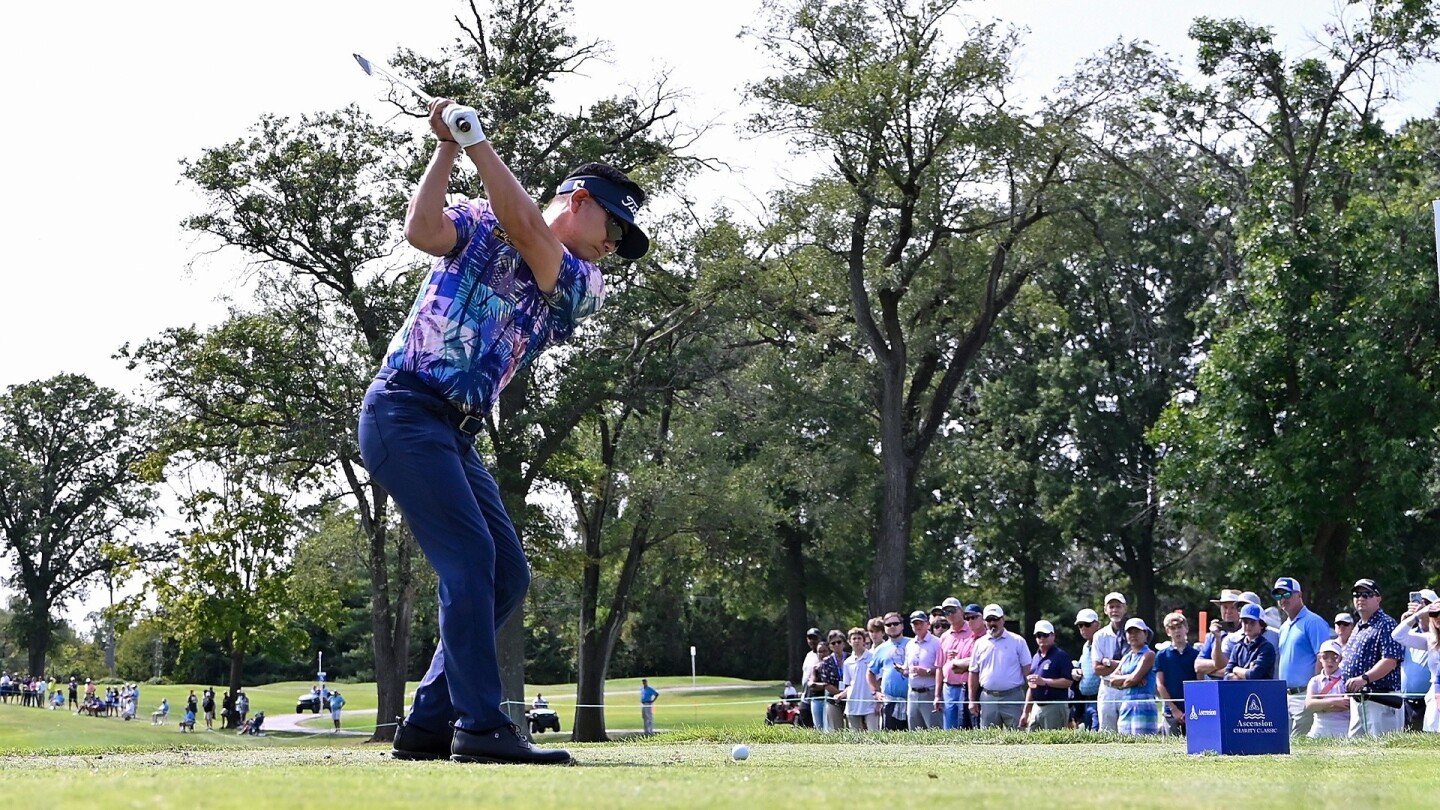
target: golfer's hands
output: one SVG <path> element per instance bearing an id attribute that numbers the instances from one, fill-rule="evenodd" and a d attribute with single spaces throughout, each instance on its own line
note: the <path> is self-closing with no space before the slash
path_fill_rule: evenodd
<path id="1" fill-rule="evenodd" d="M 484 142 L 487 138 L 478 120 L 478 115 L 473 108 L 457 104 L 451 100 L 441 98 L 433 101 L 429 108 L 429 123 L 435 136 L 442 141 L 453 141 L 464 147 Z"/>

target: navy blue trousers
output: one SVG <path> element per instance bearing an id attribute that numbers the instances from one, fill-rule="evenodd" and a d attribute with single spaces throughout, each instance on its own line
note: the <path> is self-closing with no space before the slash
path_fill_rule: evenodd
<path id="1" fill-rule="evenodd" d="M 439 641 L 429 669 L 417 689 L 406 724 L 440 734 L 451 724 L 468 731 L 483 732 L 512 722 L 504 711 L 495 632 L 521 604 L 530 582 L 529 566 L 494 479 L 483 465 L 470 437 L 458 431 L 442 414 L 446 401 L 428 389 L 377 378 L 365 393 L 359 424 L 359 445 L 368 472 L 393 498 L 439 579 Z"/>

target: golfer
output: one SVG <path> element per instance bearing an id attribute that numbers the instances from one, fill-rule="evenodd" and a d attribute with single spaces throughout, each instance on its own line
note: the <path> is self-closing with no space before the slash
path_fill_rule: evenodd
<path id="1" fill-rule="evenodd" d="M 364 400 L 359 422 L 359 447 L 370 476 L 392 496 L 439 579 L 439 644 L 394 742 L 394 756 L 404 759 L 451 759 L 463 762 L 570 763 L 568 751 L 535 748 L 503 710 L 495 632 L 522 602 L 530 581 L 528 563 L 497 486 L 472 445 L 507 382 L 545 348 L 570 338 L 579 320 L 597 311 L 604 298 L 602 276 L 595 263 L 612 253 L 636 260 L 648 250 L 649 240 L 634 220 L 646 193 L 620 171 L 601 163 L 584 164 L 565 179 L 543 214 L 486 139 L 475 110 L 438 98 L 429 107 L 429 123 L 439 142 L 409 205 L 404 230 L 410 245 L 437 257 Z M 462 149 L 475 165 L 488 197 L 445 206 L 446 185 Z"/>

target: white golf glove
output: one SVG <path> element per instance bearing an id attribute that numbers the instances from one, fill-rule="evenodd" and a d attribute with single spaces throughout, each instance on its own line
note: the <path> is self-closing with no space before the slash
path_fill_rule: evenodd
<path id="1" fill-rule="evenodd" d="M 472 107 L 460 105 L 450 105 L 443 111 L 443 118 L 456 142 L 463 147 L 468 147 L 485 141 L 487 137 L 480 125 L 476 110 Z"/>

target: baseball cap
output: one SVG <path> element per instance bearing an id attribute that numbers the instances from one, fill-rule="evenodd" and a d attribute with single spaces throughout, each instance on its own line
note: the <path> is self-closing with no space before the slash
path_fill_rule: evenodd
<path id="1" fill-rule="evenodd" d="M 817 637 L 817 638 L 821 636 L 821 630 L 817 627 L 810 627 L 806 632 L 806 637 Z"/>
<path id="2" fill-rule="evenodd" d="M 1323 642 L 1320 646 L 1318 652 L 1321 653 L 1330 652 L 1344 658 L 1344 649 L 1335 639 L 1330 639 Z"/>
<path id="3" fill-rule="evenodd" d="M 1273 628 L 1277 628 L 1283 625 L 1285 620 L 1278 608 L 1272 605 L 1263 609 L 1262 613 L 1268 626 Z"/>
<path id="4" fill-rule="evenodd" d="M 1272 592 L 1279 591 L 1288 591 L 1294 593 L 1298 593 L 1303 592 L 1299 582 L 1295 579 L 1291 577 L 1281 577 L 1277 579 L 1272 587 Z"/>
<path id="5" fill-rule="evenodd" d="M 1040 620 L 1035 623 L 1033 632 L 1037 634 L 1054 634 L 1055 629 L 1052 623 L 1046 620 Z"/>
<path id="6" fill-rule="evenodd" d="M 983 618 L 989 618 L 996 617 L 1003 618 L 1005 614 L 1002 608 L 997 604 L 992 603 L 985 606 L 983 613 Z"/>
<path id="7" fill-rule="evenodd" d="M 1075 624 L 1089 624 L 1099 622 L 1099 616 L 1095 610 L 1088 608 L 1080 610 L 1077 614 L 1075 620 Z"/>
<path id="8" fill-rule="evenodd" d="M 1239 602 L 1243 601 L 1241 591 L 1231 588 L 1223 588 L 1218 598 L 1210 601 L 1215 604 L 1222 604 Z"/>
<path id="9" fill-rule="evenodd" d="M 981 606 L 977 603 L 970 603 L 964 606 L 964 613 L 969 613 L 980 614 L 982 611 Z"/>
<path id="10" fill-rule="evenodd" d="M 916 610 L 910 614 L 909 618 L 910 622 L 921 621 L 929 622 L 929 613 L 924 610 Z"/>
<path id="11" fill-rule="evenodd" d="M 939 605 L 930 608 L 929 614 L 933 616 L 943 615 L 945 611 L 943 607 Z"/>
<path id="12" fill-rule="evenodd" d="M 1125 632 L 1131 629 L 1141 629 L 1150 634 L 1151 630 L 1143 619 L 1139 617 L 1134 617 L 1126 621 L 1124 628 Z"/>
<path id="13" fill-rule="evenodd" d="M 1240 608 L 1240 618 L 1242 621 L 1246 619 L 1257 621 L 1263 625 L 1267 623 L 1266 618 L 1262 610 L 1258 605 L 1247 603 Z"/>
<path id="14" fill-rule="evenodd" d="M 1105 596 L 1103 602 L 1108 603 L 1112 601 L 1118 601 L 1122 604 L 1128 604 L 1125 596 L 1118 592 L 1111 592 Z"/>
<path id="15" fill-rule="evenodd" d="M 1352 587 L 1352 594 L 1357 591 L 1372 591 L 1376 593 L 1382 593 L 1376 581 L 1370 578 L 1363 578 L 1356 581 Z"/>
<path id="16" fill-rule="evenodd" d="M 1435 590 L 1427 588 L 1422 588 L 1419 592 L 1423 600 L 1427 603 L 1433 603 L 1440 602 L 1440 595 L 1437 595 Z"/>
<path id="17" fill-rule="evenodd" d="M 1261 602 L 1260 597 L 1254 592 L 1247 591 L 1240 594 L 1240 602 L 1260 606 Z"/>
<path id="18" fill-rule="evenodd" d="M 611 180 L 591 174 L 572 174 L 564 179 L 557 190 L 557 194 L 564 194 L 583 188 L 603 207 L 625 226 L 625 233 L 616 248 L 616 253 L 624 259 L 637 260 L 649 251 L 650 241 L 648 237 L 635 221 L 640 205 L 633 194 Z"/>
<path id="19" fill-rule="evenodd" d="M 1351 614 L 1347 612 L 1341 612 L 1336 615 L 1333 621 L 1336 624 L 1342 623 L 1354 625 L 1355 621 Z"/>
<path id="20" fill-rule="evenodd" d="M 962 603 L 956 597 L 949 597 L 942 601 L 941 606 L 944 608 L 954 608 L 959 609 L 963 607 Z"/>

